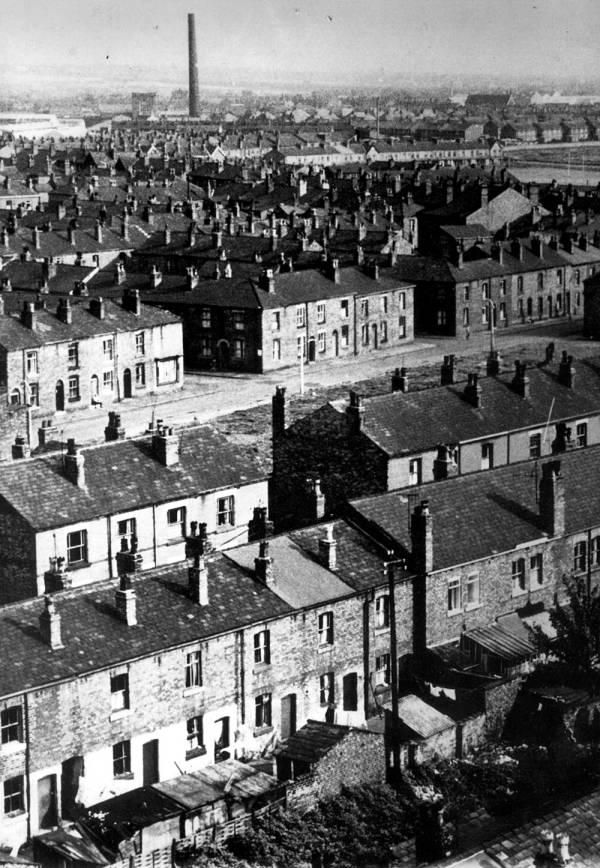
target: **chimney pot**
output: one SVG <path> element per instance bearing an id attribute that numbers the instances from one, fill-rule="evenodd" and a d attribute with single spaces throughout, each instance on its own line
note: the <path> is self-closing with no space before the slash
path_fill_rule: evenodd
<path id="1" fill-rule="evenodd" d="M 173 428 L 162 425 L 160 419 L 156 431 L 153 436 L 152 441 L 152 446 L 154 457 L 158 461 L 164 466 L 168 467 L 173 466 L 179 463 L 179 446 L 180 448 L 179 436 L 173 432 Z"/>

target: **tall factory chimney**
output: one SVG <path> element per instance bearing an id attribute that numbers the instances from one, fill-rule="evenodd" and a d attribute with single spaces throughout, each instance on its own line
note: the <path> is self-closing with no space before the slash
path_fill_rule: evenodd
<path id="1" fill-rule="evenodd" d="M 198 63 L 196 42 L 195 15 L 192 13 L 188 13 L 188 39 L 189 61 L 189 113 L 190 117 L 199 117 L 200 113 L 199 96 L 198 69 Z"/>

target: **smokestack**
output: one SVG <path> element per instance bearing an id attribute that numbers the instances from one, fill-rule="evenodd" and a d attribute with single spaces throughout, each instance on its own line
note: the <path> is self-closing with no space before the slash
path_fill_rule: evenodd
<path id="1" fill-rule="evenodd" d="M 198 65 L 196 41 L 195 16 L 193 13 L 188 13 L 188 40 L 189 62 L 189 115 L 192 117 L 199 117 L 200 113 L 199 98 Z"/>

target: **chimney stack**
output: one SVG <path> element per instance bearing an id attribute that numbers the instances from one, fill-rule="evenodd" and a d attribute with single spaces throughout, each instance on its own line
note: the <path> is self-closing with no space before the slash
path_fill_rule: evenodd
<path id="1" fill-rule="evenodd" d="M 152 446 L 154 458 L 164 466 L 168 467 L 173 466 L 179 463 L 179 453 L 180 439 L 178 435 L 174 433 L 172 427 L 168 427 L 162 424 L 162 420 L 157 420 L 157 429 L 152 438 Z"/>
<path id="2" fill-rule="evenodd" d="M 126 289 L 123 295 L 122 304 L 123 309 L 134 314 L 135 316 L 139 316 L 141 312 L 141 304 L 139 290 L 135 289 Z"/>
<path id="3" fill-rule="evenodd" d="M 106 442 L 111 442 L 125 439 L 125 429 L 121 424 L 121 415 L 118 413 L 113 411 L 109 411 L 108 420 L 108 424 L 104 430 Z"/>
<path id="4" fill-rule="evenodd" d="M 128 626 L 137 626 L 137 616 L 136 593 L 132 585 L 132 580 L 130 574 L 124 573 L 120 575 L 120 585 L 115 594 L 115 602 L 117 611 L 121 620 L 125 622 Z"/>
<path id="5" fill-rule="evenodd" d="M 337 560 L 337 542 L 333 535 L 333 524 L 326 526 L 326 536 L 318 540 L 319 548 L 319 552 L 322 562 L 326 568 L 332 571 L 336 570 Z"/>
<path id="6" fill-rule="evenodd" d="M 91 299 L 89 309 L 91 314 L 95 316 L 100 320 L 104 320 L 105 316 L 105 304 L 103 299 L 100 295 L 99 297 Z"/>
<path id="7" fill-rule="evenodd" d="M 542 464 L 542 475 L 539 492 L 540 517 L 544 530 L 551 536 L 562 536 L 565 531 L 565 499 L 564 482 L 560 470 L 561 466 L 560 461 L 554 460 Z"/>
<path id="8" fill-rule="evenodd" d="M 430 513 L 428 500 L 423 500 L 420 505 L 416 506 L 411 517 L 411 532 L 412 554 L 415 570 L 421 574 L 431 573 L 433 566 L 433 549 L 432 518 Z"/>
<path id="9" fill-rule="evenodd" d="M 433 464 L 433 476 L 436 481 L 450 478 L 458 475 L 458 468 L 452 457 L 452 452 L 450 447 L 444 444 L 438 446 L 437 455 Z"/>
<path id="10" fill-rule="evenodd" d="M 286 428 L 286 388 L 278 386 L 272 399 L 272 432 L 273 438 L 281 437 L 285 432 Z"/>
<path id="11" fill-rule="evenodd" d="M 259 280 L 259 287 L 265 291 L 271 293 L 275 293 L 275 283 L 274 272 L 272 268 L 265 268 L 261 273 Z"/>
<path id="12" fill-rule="evenodd" d="M 36 320 L 35 304 L 32 302 L 24 302 L 21 314 L 21 321 L 22 325 L 31 330 L 35 330 Z"/>
<path id="13" fill-rule="evenodd" d="M 196 42 L 195 13 L 188 13 L 188 20 L 189 83 L 189 116 L 195 118 L 199 117 L 200 112 L 198 69 L 198 63 Z"/>
<path id="14" fill-rule="evenodd" d="M 274 526 L 272 521 L 268 520 L 266 507 L 259 506 L 254 508 L 253 513 L 253 517 L 250 521 L 248 527 L 248 541 L 251 542 L 264 539 L 268 536 L 272 535 Z"/>
<path id="15" fill-rule="evenodd" d="M 568 355 L 566 351 L 563 351 L 561 360 L 559 365 L 558 376 L 559 382 L 569 388 L 573 388 L 575 376 L 575 369 L 573 365 L 573 355 Z"/>
<path id="16" fill-rule="evenodd" d="M 479 381 L 478 373 L 469 373 L 467 384 L 464 390 L 464 395 L 466 399 L 474 408 L 479 409 L 481 406 L 481 398 L 482 390 Z"/>
<path id="17" fill-rule="evenodd" d="M 362 424 L 365 411 L 362 405 L 360 396 L 352 389 L 349 394 L 350 401 L 346 409 L 346 416 L 348 421 L 349 433 L 352 435 L 356 435 L 361 432 Z"/>
<path id="18" fill-rule="evenodd" d="M 60 299 L 57 308 L 56 315 L 58 320 L 65 324 L 70 325 L 72 324 L 72 308 L 69 299 Z"/>
<path id="19" fill-rule="evenodd" d="M 325 514 L 325 498 L 321 488 L 321 480 L 317 477 L 310 477 L 306 479 L 307 495 L 307 503 L 310 519 L 312 521 L 317 521 L 323 518 Z"/>
<path id="20" fill-rule="evenodd" d="M 272 572 L 272 559 L 269 555 L 269 545 L 268 541 L 264 540 L 259 543 L 259 555 L 255 559 L 255 577 L 264 584 L 269 585 L 273 584 L 274 578 Z"/>
<path id="21" fill-rule="evenodd" d="M 51 650 L 58 650 L 64 647 L 61 638 L 61 617 L 56 608 L 53 599 L 50 595 L 45 595 L 45 609 L 39 617 L 39 627 L 41 636 L 44 642 L 50 646 Z"/>
<path id="22" fill-rule="evenodd" d="M 203 555 L 198 551 L 194 554 L 193 563 L 188 569 L 188 590 L 190 598 L 197 604 L 201 606 L 208 606 L 208 579 L 206 565 Z"/>
<path id="23" fill-rule="evenodd" d="M 78 487 L 84 489 L 86 489 L 85 478 L 84 455 L 77 451 L 76 443 L 74 438 L 69 438 L 67 444 L 67 452 L 64 457 L 64 469 L 67 479 Z"/>
<path id="24" fill-rule="evenodd" d="M 527 368 L 526 364 L 516 360 L 515 363 L 515 373 L 513 377 L 512 384 L 515 391 L 523 398 L 529 398 L 530 394 L 530 383 L 529 378 L 526 372 Z"/>
<path id="25" fill-rule="evenodd" d="M 455 362 L 455 356 L 452 354 L 444 356 L 443 363 L 441 369 L 441 386 L 455 384 L 456 371 Z"/>
<path id="26" fill-rule="evenodd" d="M 31 449 L 25 438 L 21 435 L 17 435 L 15 438 L 15 442 L 12 446 L 12 456 L 13 460 L 17 460 L 29 458 L 31 454 Z"/>

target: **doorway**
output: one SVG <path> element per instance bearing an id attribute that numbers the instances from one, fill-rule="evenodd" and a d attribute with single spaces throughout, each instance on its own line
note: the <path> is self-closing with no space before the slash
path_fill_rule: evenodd
<path id="1" fill-rule="evenodd" d="M 284 739 L 292 735 L 296 732 L 296 694 L 292 693 L 283 697 L 281 703 L 281 737 Z"/>
<path id="2" fill-rule="evenodd" d="M 373 323 L 371 327 L 372 335 L 372 341 L 373 349 L 377 349 L 378 347 L 378 328 L 377 324 Z"/>
<path id="3" fill-rule="evenodd" d="M 334 330 L 332 334 L 333 341 L 334 355 L 335 357 L 339 356 L 339 335 L 337 330 Z"/>
<path id="4" fill-rule="evenodd" d="M 38 825 L 40 829 L 48 829 L 56 826 L 58 821 L 57 802 L 57 775 L 48 775 L 39 779 L 37 785 L 38 807 Z"/>
<path id="5" fill-rule="evenodd" d="M 55 406 L 57 411 L 64 411 L 65 407 L 65 397 L 64 384 L 62 380 L 58 380 L 56 384 L 55 393 Z"/>
<path id="6" fill-rule="evenodd" d="M 153 739 L 143 744 L 143 785 L 147 786 L 159 782 L 159 743 L 157 739 Z"/>
<path id="7" fill-rule="evenodd" d="M 124 398 L 132 398 L 132 379 L 131 370 L 128 368 L 126 368 L 123 373 L 123 394 Z"/>
<path id="8" fill-rule="evenodd" d="M 62 762 L 61 781 L 61 814 L 63 818 L 71 819 L 75 819 L 77 799 L 80 783 L 80 779 L 84 774 L 84 761 L 82 756 L 74 756 Z"/>

